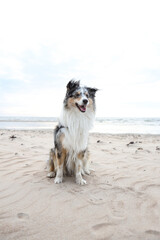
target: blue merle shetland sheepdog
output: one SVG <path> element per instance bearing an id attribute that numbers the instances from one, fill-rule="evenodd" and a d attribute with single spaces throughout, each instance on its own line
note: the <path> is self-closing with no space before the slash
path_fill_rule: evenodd
<path id="1" fill-rule="evenodd" d="M 57 126 L 54 131 L 54 148 L 51 149 L 50 153 L 49 166 L 49 170 L 48 177 L 55 177 L 55 183 L 61 183 L 63 180 L 63 176 L 67 174 L 71 175 L 73 174 L 75 175 L 76 183 L 82 185 L 86 184 L 86 181 L 81 177 L 85 174 L 90 174 L 89 167 L 88 154 L 89 156 L 87 147 L 88 143 L 89 130 L 92 128 L 95 116 L 95 96 L 97 89 L 96 88 L 84 87 L 80 85 L 80 81 L 75 81 L 71 80 L 67 85 L 67 89 L 65 98 L 63 103 L 63 107 L 59 122 Z"/>

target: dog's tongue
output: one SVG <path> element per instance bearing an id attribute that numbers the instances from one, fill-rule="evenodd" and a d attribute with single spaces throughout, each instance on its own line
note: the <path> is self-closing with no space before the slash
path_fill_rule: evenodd
<path id="1" fill-rule="evenodd" d="M 79 106 L 81 110 L 81 111 L 85 112 L 86 111 L 86 107 L 83 105 L 81 106 Z"/>

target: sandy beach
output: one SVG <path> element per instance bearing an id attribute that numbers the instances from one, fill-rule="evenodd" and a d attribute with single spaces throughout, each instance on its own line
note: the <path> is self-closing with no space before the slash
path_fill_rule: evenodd
<path id="1" fill-rule="evenodd" d="M 104 239 L 119 240 L 160 240 L 160 135 L 133 135 L 129 134 L 121 135 L 114 135 L 94 133 L 90 133 L 89 144 L 91 166 L 92 170 L 91 175 L 83 177 L 87 180 L 87 185 L 81 187 L 75 183 L 74 177 L 65 177 L 63 183 L 58 185 L 54 183 L 54 179 L 47 178 L 46 160 L 48 159 L 49 150 L 53 145 L 53 130 L 0 130 L 0 236 L 0 240 L 87 240 L 93 239 L 100 240 Z"/>

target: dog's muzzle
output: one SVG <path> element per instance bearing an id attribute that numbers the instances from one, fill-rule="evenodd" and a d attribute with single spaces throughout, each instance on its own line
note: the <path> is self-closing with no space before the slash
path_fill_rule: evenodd
<path id="1" fill-rule="evenodd" d="M 82 101 L 84 103 L 81 105 L 80 106 L 77 102 L 76 104 L 77 108 L 82 112 L 84 113 L 86 110 L 87 105 L 88 101 L 89 100 L 85 99 Z"/>

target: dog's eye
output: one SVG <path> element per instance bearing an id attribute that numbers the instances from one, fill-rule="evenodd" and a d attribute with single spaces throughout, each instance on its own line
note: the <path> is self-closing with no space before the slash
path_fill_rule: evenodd
<path id="1" fill-rule="evenodd" d="M 85 93 L 87 94 L 85 94 L 88 99 L 89 95 L 90 94 Z"/>
<path id="2" fill-rule="evenodd" d="M 75 97 L 78 97 L 76 98 L 80 97 L 80 94 L 79 93 L 76 93 Z"/>

